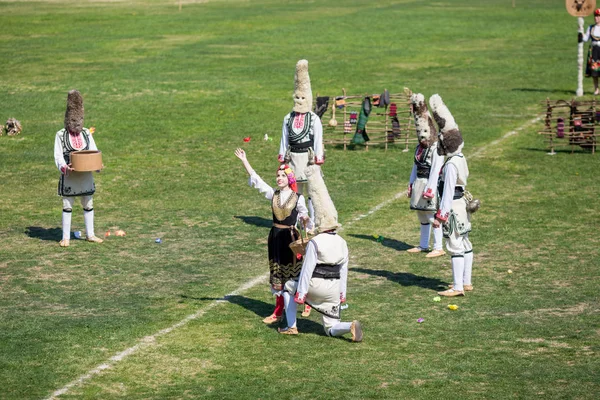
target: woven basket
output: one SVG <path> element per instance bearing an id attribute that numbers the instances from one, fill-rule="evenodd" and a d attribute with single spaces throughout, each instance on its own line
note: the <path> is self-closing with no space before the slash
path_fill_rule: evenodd
<path id="1" fill-rule="evenodd" d="M 305 229 L 300 230 L 300 239 L 294 241 L 289 244 L 290 249 L 295 253 L 293 254 L 300 254 L 303 256 L 305 255 L 306 247 L 307 246 L 309 241 L 315 236 L 313 235 L 309 235 L 307 234 Z"/>

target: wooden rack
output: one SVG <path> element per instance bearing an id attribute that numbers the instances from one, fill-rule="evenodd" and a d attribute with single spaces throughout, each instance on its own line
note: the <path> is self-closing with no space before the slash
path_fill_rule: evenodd
<path id="1" fill-rule="evenodd" d="M 323 129 L 323 139 L 324 145 L 330 145 L 343 146 L 344 151 L 349 147 L 363 146 L 368 151 L 370 145 L 384 145 L 386 151 L 389 145 L 401 145 L 406 148 L 402 151 L 407 151 L 418 143 L 410 99 L 411 91 L 405 88 L 403 93 L 389 94 L 389 104 L 382 107 L 374 106 L 374 99 L 381 94 L 347 95 L 346 89 L 342 89 L 342 94 L 337 96 L 329 96 L 329 103 L 326 111 L 321 118 Z M 366 126 L 366 131 L 370 140 L 361 145 L 350 143 L 356 131 L 356 122 L 351 122 L 351 114 L 356 113 L 357 119 L 360 113 L 364 97 L 370 97 L 372 106 Z M 400 128 L 393 129 L 393 118 L 390 114 L 390 104 L 396 104 L 396 115 Z"/>
<path id="2" fill-rule="evenodd" d="M 552 101 L 548 99 L 543 103 L 546 109 L 543 130 L 537 133 L 544 136 L 545 142 L 549 148 L 549 154 L 555 154 L 555 148 L 559 146 L 570 146 L 572 154 L 577 146 L 586 149 L 591 149 L 592 154 L 594 154 L 599 134 L 597 128 L 600 124 L 600 113 L 595 99 L 583 101 L 573 99 L 569 101 L 561 100 Z"/>

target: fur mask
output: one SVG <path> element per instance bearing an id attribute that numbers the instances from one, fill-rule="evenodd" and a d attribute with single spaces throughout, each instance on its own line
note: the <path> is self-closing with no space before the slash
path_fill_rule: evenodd
<path id="1" fill-rule="evenodd" d="M 71 90 L 68 94 L 67 103 L 67 107 L 65 115 L 64 126 L 67 131 L 71 133 L 78 134 L 83 131 L 84 115 L 84 110 L 83 99 L 79 91 L 75 90 Z"/>
<path id="2" fill-rule="evenodd" d="M 426 147 L 430 147 L 437 139 L 437 133 L 432 119 L 429 113 L 423 94 L 419 93 L 411 95 L 411 102 L 413 106 L 413 110 L 415 121 L 415 125 L 418 139 L 421 144 Z"/>
<path id="3" fill-rule="evenodd" d="M 441 155 L 452 156 L 460 153 L 464 145 L 464 142 L 459 128 L 450 112 L 440 96 L 438 94 L 434 94 L 429 101 L 433 114 L 435 120 L 439 128 L 440 132 L 438 137 L 439 141 L 438 146 L 438 154 Z"/>
<path id="4" fill-rule="evenodd" d="M 311 111 L 312 105 L 312 93 L 310 79 L 308 72 L 308 60 L 301 60 L 296 63 L 295 82 L 295 88 L 293 96 L 294 102 L 293 111 L 297 113 L 307 113 Z"/>

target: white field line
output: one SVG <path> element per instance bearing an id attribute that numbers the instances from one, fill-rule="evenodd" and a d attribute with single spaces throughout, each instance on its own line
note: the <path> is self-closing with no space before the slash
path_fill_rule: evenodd
<path id="1" fill-rule="evenodd" d="M 135 353 L 141 349 L 153 345 L 157 338 L 165 335 L 185 325 L 191 321 L 197 319 L 216 306 L 227 301 L 227 297 L 240 294 L 268 278 L 268 273 L 255 278 L 241 286 L 233 292 L 209 304 L 205 307 L 197 312 L 186 317 L 177 323 L 154 334 L 140 339 L 137 344 L 113 356 L 106 362 L 89 371 L 66 385 L 62 388 L 55 391 L 48 397 L 44 400 L 52 400 L 66 393 L 72 388 L 81 384 L 99 374 L 103 371 L 110 368 L 130 355 Z M 477 157 L 489 148 L 518 133 L 528 126 L 537 122 L 543 118 L 541 116 L 527 122 L 521 126 L 475 151 L 470 157 Z M 397 193 L 391 198 L 381 203 L 370 210 L 365 214 L 361 214 L 343 225 L 345 228 L 373 214 L 394 201 L 406 195 L 407 190 Z"/>
<path id="2" fill-rule="evenodd" d="M 511 136 L 518 134 L 521 131 L 529 126 L 538 122 L 544 117 L 539 116 L 525 123 L 519 127 L 507 133 L 500 138 L 493 141 L 483 146 L 470 155 L 470 157 L 474 158 L 479 156 L 489 148 L 489 147 L 494 146 L 503 141 Z"/>
<path id="3" fill-rule="evenodd" d="M 161 330 L 152 335 L 140 339 L 137 344 L 113 356 L 106 362 L 98 366 L 69 383 L 62 388 L 52 393 L 46 400 L 54 399 L 66 393 L 72 388 L 81 384 L 99 374 L 103 371 L 110 368 L 117 363 L 129 356 L 144 348 L 154 345 L 157 338 L 165 335 L 185 325 L 189 322 L 201 317 L 210 310 L 220 304 L 227 302 L 227 298 L 236 295 L 240 294 L 253 287 L 259 283 L 264 282 L 268 277 L 267 273 L 247 282 L 231 293 L 209 304 L 205 307 L 193 314 L 189 315 L 180 321 L 169 327 Z"/>
<path id="4" fill-rule="evenodd" d="M 541 115 L 529 121 L 515 129 L 507 133 L 500 138 L 493 141 L 476 150 L 474 153 L 470 154 L 470 157 L 477 157 L 484 153 L 489 147 L 494 146 L 498 144 L 508 138 L 519 133 L 521 131 L 530 125 L 536 123 L 542 119 Z M 361 220 L 369 216 L 398 199 L 407 195 L 407 190 L 400 192 L 396 193 L 393 197 L 381 203 L 370 210 L 366 214 L 362 214 L 356 217 L 343 225 L 342 229 L 351 225 L 356 222 Z"/>

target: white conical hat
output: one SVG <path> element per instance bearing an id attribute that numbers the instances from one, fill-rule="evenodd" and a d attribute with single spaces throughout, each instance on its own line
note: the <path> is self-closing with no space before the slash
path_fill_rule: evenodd
<path id="1" fill-rule="evenodd" d="M 296 65 L 295 80 L 295 88 L 293 97 L 294 99 L 294 104 L 293 111 L 300 113 L 306 113 L 311 111 L 312 105 L 312 93 L 310 79 L 308 71 L 308 60 L 299 60 Z"/>
<path id="2" fill-rule="evenodd" d="M 317 232 L 322 232 L 330 230 L 335 230 L 341 228 L 341 224 L 338 223 L 338 216 L 337 211 L 330 196 L 322 176 L 321 170 L 319 165 L 314 164 L 307 167 L 306 172 L 308 184 L 308 196 L 312 201 L 315 217 L 314 223 Z"/>

